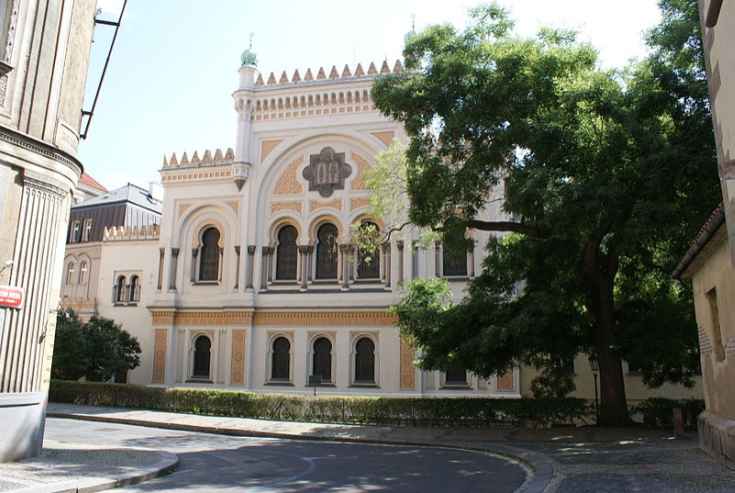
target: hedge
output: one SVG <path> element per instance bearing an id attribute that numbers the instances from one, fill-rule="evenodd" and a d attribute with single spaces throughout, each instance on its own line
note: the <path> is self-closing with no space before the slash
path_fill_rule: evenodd
<path id="1" fill-rule="evenodd" d="M 575 424 L 591 415 L 587 400 L 570 398 L 558 399 L 425 398 L 383 397 L 329 397 L 293 396 L 217 390 L 163 388 L 121 384 L 57 381 L 51 383 L 49 400 L 53 402 L 85 405 L 133 408 L 207 415 L 268 419 L 273 420 L 357 424 L 429 426 L 462 426 L 517 425 L 526 421 L 547 424 Z"/>

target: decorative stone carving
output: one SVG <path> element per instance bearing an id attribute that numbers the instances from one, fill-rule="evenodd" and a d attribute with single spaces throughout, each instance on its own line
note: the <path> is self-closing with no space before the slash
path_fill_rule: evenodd
<path id="1" fill-rule="evenodd" d="M 154 384 L 163 384 L 165 377 L 165 363 L 167 347 L 167 329 L 155 329 L 154 342 L 154 354 L 152 382 Z"/>
<path id="2" fill-rule="evenodd" d="M 275 194 L 299 194 L 303 192 L 303 186 L 298 182 L 297 175 L 298 169 L 302 163 L 302 159 L 298 158 L 291 163 L 282 173 L 278 179 L 274 191 Z"/>
<path id="3" fill-rule="evenodd" d="M 244 385 L 245 365 L 245 346 L 246 330 L 232 330 L 232 337 L 231 360 L 231 376 L 230 380 L 232 385 Z"/>
<path id="4" fill-rule="evenodd" d="M 404 337 L 400 337 L 400 390 L 415 390 L 415 376 L 416 376 L 414 364 L 415 352 L 415 348 Z"/>
<path id="5" fill-rule="evenodd" d="M 354 210 L 366 207 L 369 205 L 369 197 L 359 197 L 357 198 L 351 198 L 351 210 Z"/>
<path id="6" fill-rule="evenodd" d="M 342 210 L 342 201 L 339 199 L 335 199 L 330 201 L 320 201 L 314 200 L 310 201 L 310 208 L 312 212 L 322 209 L 329 209 Z"/>
<path id="7" fill-rule="evenodd" d="M 514 391 L 514 385 L 513 372 L 509 371 L 500 376 L 497 377 L 497 391 Z"/>
<path id="8" fill-rule="evenodd" d="M 281 211 L 286 210 L 292 210 L 301 213 L 303 205 L 302 202 L 294 201 L 289 201 L 285 202 L 273 202 L 271 205 L 271 213 L 274 214 Z"/>
<path id="9" fill-rule="evenodd" d="M 317 154 L 310 155 L 310 164 L 303 169 L 303 176 L 309 183 L 309 191 L 318 191 L 321 196 L 327 198 L 331 196 L 335 190 L 340 190 L 344 189 L 345 179 L 351 175 L 352 171 L 352 167 L 345 162 L 345 153 L 336 153 L 332 147 L 325 147 Z"/>
<path id="10" fill-rule="evenodd" d="M 366 189 L 364 177 L 365 170 L 369 167 L 368 161 L 363 158 L 359 155 L 353 152 L 351 156 L 357 167 L 357 172 L 355 177 L 352 181 L 351 186 L 352 190 L 362 190 Z"/>
<path id="11" fill-rule="evenodd" d="M 292 326 L 299 327 L 350 326 L 392 326 L 396 324 L 397 317 L 386 311 L 301 311 L 255 311 L 253 324 L 286 327 Z"/>

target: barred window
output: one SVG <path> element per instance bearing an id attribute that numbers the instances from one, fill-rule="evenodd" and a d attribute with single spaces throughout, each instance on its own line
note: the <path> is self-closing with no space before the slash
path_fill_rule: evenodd
<path id="1" fill-rule="evenodd" d="M 116 283 L 115 288 L 115 301 L 120 303 L 125 301 L 126 285 L 126 276 L 119 276 Z"/>
<path id="2" fill-rule="evenodd" d="M 358 274 L 358 278 L 363 279 L 376 279 L 380 277 L 380 253 L 378 247 L 373 251 L 362 249 L 358 249 L 358 264 L 357 268 Z M 366 229 L 374 229 L 375 233 L 379 232 L 379 228 L 375 223 L 366 221 L 362 223 L 360 227 Z"/>
<path id="3" fill-rule="evenodd" d="M 284 337 L 279 337 L 273 342 L 272 353 L 271 378 L 273 380 L 290 380 L 290 342 Z"/>
<path id="4" fill-rule="evenodd" d="M 200 251 L 200 260 L 199 281 L 217 281 L 219 278 L 219 263 L 220 257 L 219 248 L 220 232 L 215 228 L 212 227 L 205 230 L 202 236 L 202 245 Z"/>
<path id="5" fill-rule="evenodd" d="M 337 242 L 338 231 L 335 225 L 330 223 L 326 223 L 319 228 L 317 234 L 316 257 L 316 279 L 336 279 L 338 267 Z"/>
<path id="6" fill-rule="evenodd" d="M 314 342 L 313 349 L 313 375 L 320 376 L 323 382 L 331 382 L 332 354 L 331 356 L 332 344 L 327 338 L 321 337 Z"/>
<path id="7" fill-rule="evenodd" d="M 277 238 L 278 242 L 276 253 L 276 280 L 295 280 L 297 276 L 297 245 L 296 243 L 298 234 L 296 228 L 290 225 L 286 225 L 279 230 Z"/>
<path id="8" fill-rule="evenodd" d="M 467 251 L 463 248 L 453 248 L 449 247 L 445 244 L 442 249 L 443 261 L 443 276 L 448 277 L 463 277 L 467 276 Z"/>
<path id="9" fill-rule="evenodd" d="M 375 383 L 375 346 L 372 340 L 366 336 L 357 341 L 355 348 L 355 383 Z"/>
<path id="10" fill-rule="evenodd" d="M 129 300 L 132 302 L 136 302 L 140 300 L 140 291 L 139 276 L 135 275 L 131 276 L 129 290 Z"/>

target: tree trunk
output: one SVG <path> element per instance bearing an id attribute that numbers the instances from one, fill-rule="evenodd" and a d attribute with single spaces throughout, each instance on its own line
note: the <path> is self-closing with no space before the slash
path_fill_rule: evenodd
<path id="1" fill-rule="evenodd" d="M 600 376 L 600 397 L 599 424 L 605 426 L 619 426 L 629 424 L 629 419 L 622 367 L 622 360 L 616 349 L 613 286 L 617 268 L 617 258 L 614 254 L 600 255 L 598 244 L 589 244 L 584 267 L 589 293 L 588 307 L 594 320 L 594 343 L 599 364 Z"/>

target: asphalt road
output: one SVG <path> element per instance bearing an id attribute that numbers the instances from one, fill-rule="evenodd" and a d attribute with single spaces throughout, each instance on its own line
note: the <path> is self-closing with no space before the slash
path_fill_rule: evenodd
<path id="1" fill-rule="evenodd" d="M 516 463 L 486 454 L 440 448 L 392 446 L 235 437 L 201 433 L 72 420 L 48 418 L 45 437 L 58 442 L 91 443 L 111 448 L 130 447 L 163 450 L 177 454 L 180 458 L 179 468 L 173 473 L 129 488 L 112 490 L 117 493 L 157 491 L 174 492 L 317 492 L 328 491 L 351 492 L 361 491 L 438 492 L 512 492 L 522 484 L 526 476 L 524 469 Z"/>

